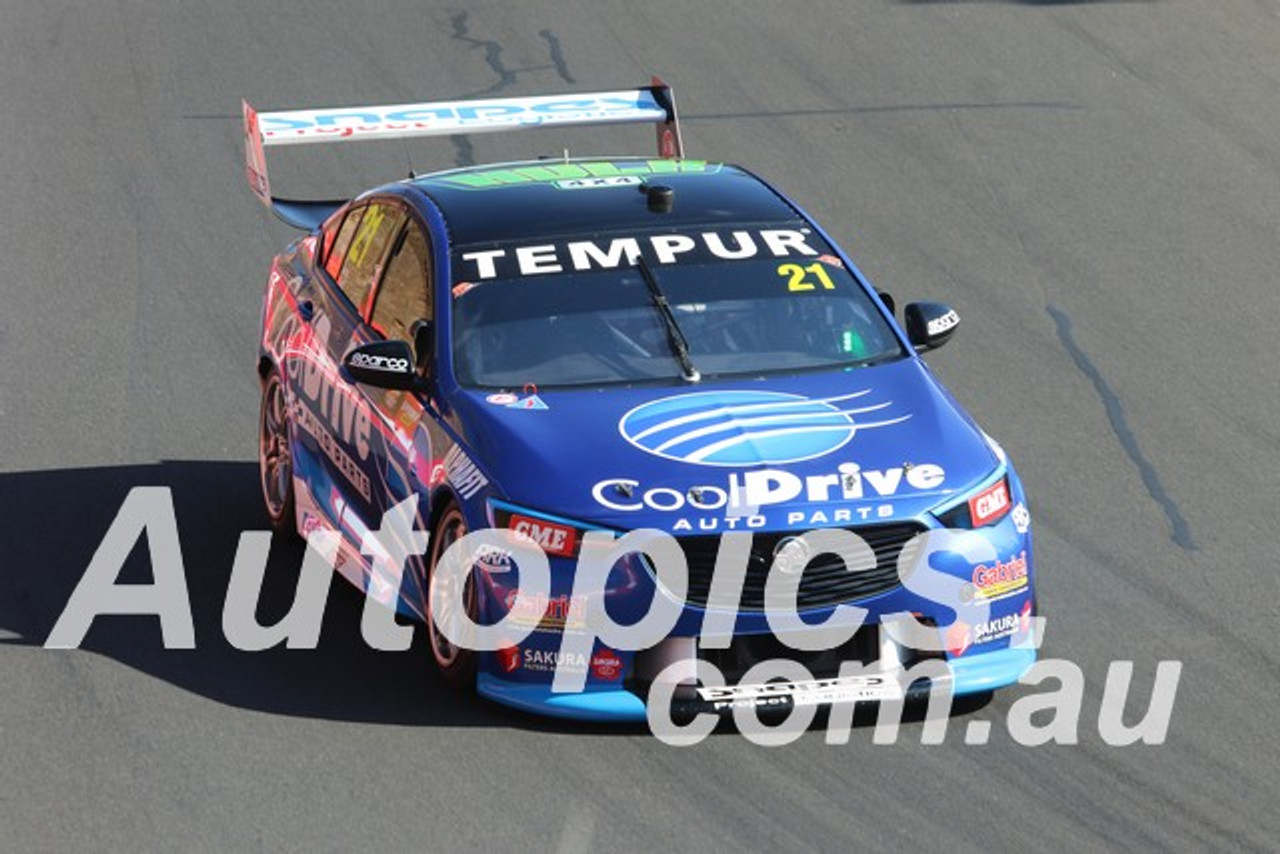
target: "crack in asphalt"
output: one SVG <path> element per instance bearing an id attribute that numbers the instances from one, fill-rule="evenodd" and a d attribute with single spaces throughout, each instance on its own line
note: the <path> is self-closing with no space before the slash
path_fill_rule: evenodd
<path id="1" fill-rule="evenodd" d="M 570 72 L 562 50 L 562 46 L 557 36 L 549 29 L 542 29 L 538 34 L 547 42 L 550 58 L 553 66 L 560 78 L 566 83 L 573 84 L 577 82 Z"/>
<path id="2" fill-rule="evenodd" d="M 478 38 L 471 35 L 470 26 L 470 12 L 466 10 L 455 10 L 450 18 L 451 38 L 464 43 L 471 49 L 483 49 L 485 62 L 498 79 L 495 83 L 484 89 L 463 97 L 474 98 L 492 95 L 508 88 L 516 82 L 519 74 L 531 71 L 554 70 L 562 81 L 571 84 L 577 83 L 570 70 L 559 39 L 551 29 L 540 30 L 538 34 L 547 44 L 550 64 L 516 69 L 508 68 L 503 59 L 503 45 L 496 40 Z M 465 134 L 450 137 L 455 150 L 455 165 L 462 167 L 475 165 L 473 145 Z"/>
<path id="3" fill-rule="evenodd" d="M 501 91 L 515 82 L 517 72 L 506 68 L 501 56 L 503 49 L 499 42 L 489 39 L 478 39 L 470 36 L 470 12 L 458 9 L 451 18 L 452 33 L 451 38 L 461 41 L 473 48 L 480 48 L 484 50 L 486 64 L 499 78 L 496 83 L 470 97 L 476 97 Z"/>
<path id="4" fill-rule="evenodd" d="M 1074 339 L 1070 317 L 1054 306 L 1047 306 L 1046 310 L 1055 323 L 1060 340 L 1080 371 L 1090 380 L 1103 403 L 1110 425 L 1122 448 L 1137 468 L 1148 493 L 1161 508 L 1169 522 L 1173 541 L 1182 548 L 1189 551 L 1197 549 L 1189 525 L 1173 498 L 1163 485 L 1155 468 L 1143 453 L 1136 435 L 1128 425 L 1120 399 L 1097 368 Z"/>

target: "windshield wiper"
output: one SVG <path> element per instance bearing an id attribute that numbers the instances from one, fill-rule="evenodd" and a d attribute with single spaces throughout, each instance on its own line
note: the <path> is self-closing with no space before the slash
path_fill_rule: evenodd
<path id="1" fill-rule="evenodd" d="M 699 382 L 701 377 L 691 360 L 688 343 L 676 320 L 673 312 L 653 273 L 644 258 L 640 255 L 635 263 L 649 291 L 651 300 L 663 319 L 669 345 L 680 365 L 683 372 L 683 379 L 689 382 Z"/>

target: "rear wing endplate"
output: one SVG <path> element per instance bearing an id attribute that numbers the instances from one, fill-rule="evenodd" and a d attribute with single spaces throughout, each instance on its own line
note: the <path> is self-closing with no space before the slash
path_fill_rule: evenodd
<path id="1" fill-rule="evenodd" d="M 299 228 L 313 228 L 326 210 L 330 211 L 343 202 L 306 202 L 273 197 L 264 154 L 264 147 L 332 142 L 466 134 L 590 124 L 650 123 L 657 125 L 657 144 L 659 157 L 676 159 L 684 157 L 673 91 L 656 76 L 650 86 L 632 90 L 510 98 L 270 112 L 257 112 L 245 101 L 243 105 L 246 175 L 253 193 L 286 222 Z"/>

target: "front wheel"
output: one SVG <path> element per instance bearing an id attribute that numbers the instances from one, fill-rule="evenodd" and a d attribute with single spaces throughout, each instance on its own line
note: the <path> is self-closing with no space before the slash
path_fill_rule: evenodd
<path id="1" fill-rule="evenodd" d="M 296 532 L 295 499 L 293 480 L 292 449 L 290 438 L 290 427 L 283 385 L 278 372 L 272 370 L 264 381 L 260 415 L 259 448 L 260 480 L 264 502 L 270 524 L 275 531 Z"/>
<path id="2" fill-rule="evenodd" d="M 442 557 L 450 547 L 467 533 L 466 521 L 459 507 L 451 502 L 443 511 L 435 527 L 430 551 L 427 620 L 432 654 L 442 678 L 451 686 L 460 690 L 474 689 L 477 669 L 477 657 L 475 651 L 456 646 L 441 629 L 442 625 L 449 626 L 451 635 L 458 636 L 463 614 L 458 609 L 455 592 L 449 587 L 452 582 L 441 584 L 436 596 L 432 594 L 435 572 Z M 461 594 L 466 615 L 474 622 L 477 616 L 476 586 L 473 574 L 468 574 Z"/>

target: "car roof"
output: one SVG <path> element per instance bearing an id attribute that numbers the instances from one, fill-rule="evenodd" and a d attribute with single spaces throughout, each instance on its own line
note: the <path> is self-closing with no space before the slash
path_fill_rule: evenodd
<path id="1" fill-rule="evenodd" d="M 541 160 L 472 167 L 427 175 L 408 182 L 428 195 L 442 211 L 454 246 L 531 241 L 543 238 L 609 232 L 680 230 L 704 226 L 795 222 L 802 217 L 778 192 L 750 173 L 733 165 L 693 160 L 667 160 L 632 157 L 556 161 Z M 675 192 L 670 210 L 663 212 L 650 211 L 643 187 L 666 186 Z"/>

